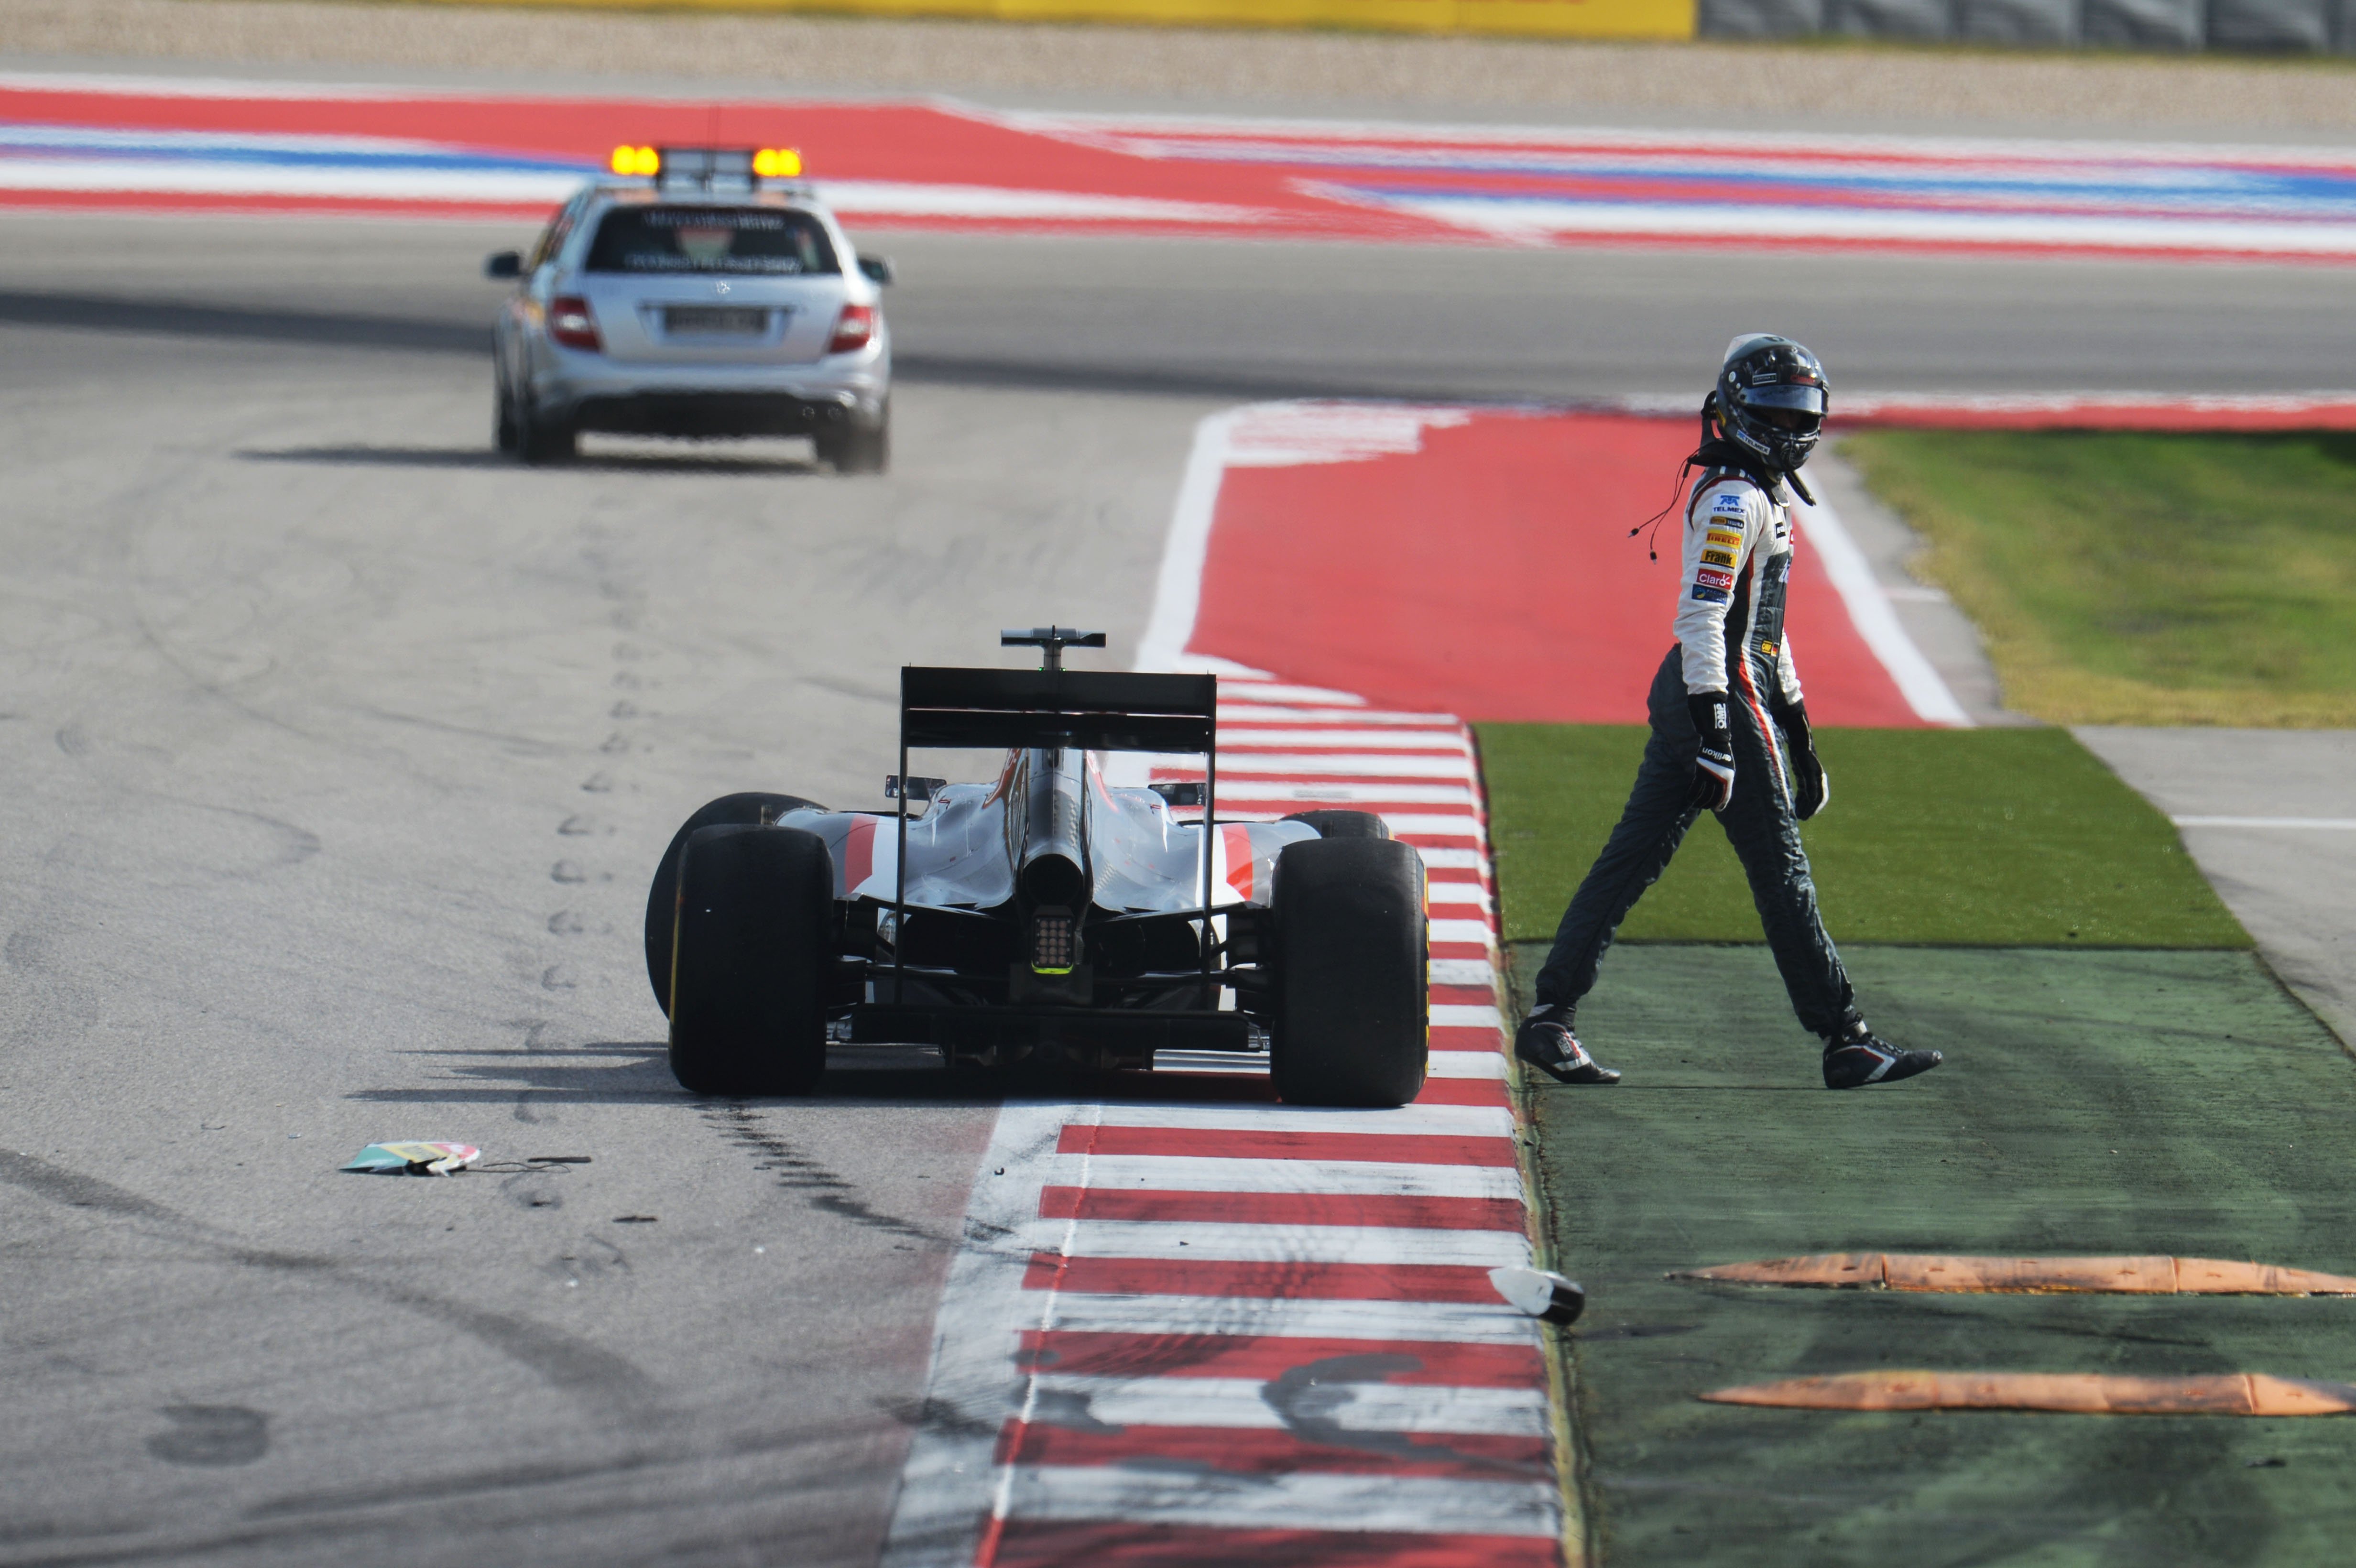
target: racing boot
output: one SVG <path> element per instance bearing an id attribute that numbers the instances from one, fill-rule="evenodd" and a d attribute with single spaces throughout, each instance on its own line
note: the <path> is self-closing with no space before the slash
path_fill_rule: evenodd
<path id="1" fill-rule="evenodd" d="M 1943 1062 L 1942 1053 L 1933 1050 L 1904 1050 L 1878 1038 L 1860 1019 L 1846 1034 L 1827 1038 L 1823 1061 L 1824 1081 L 1828 1089 L 1841 1090 L 1896 1082 L 1929 1071 Z"/>
<path id="2" fill-rule="evenodd" d="M 1620 1082 L 1621 1072 L 1601 1066 L 1590 1057 L 1571 1030 L 1571 1010 L 1555 1004 L 1545 1004 L 1534 1008 L 1516 1031 L 1514 1049 L 1516 1057 L 1564 1083 L 1584 1085 L 1611 1085 Z"/>

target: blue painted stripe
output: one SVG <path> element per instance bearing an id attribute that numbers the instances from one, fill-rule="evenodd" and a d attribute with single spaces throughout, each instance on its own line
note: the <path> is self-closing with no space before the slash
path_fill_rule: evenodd
<path id="1" fill-rule="evenodd" d="M 53 127 L 0 124 L 0 155 L 122 161 L 230 164 L 235 165 L 433 172 L 595 174 L 601 165 L 588 160 L 501 154 L 388 141 L 375 145 L 361 138 L 237 138 L 199 135 L 135 136 L 118 133 L 61 132 Z"/>

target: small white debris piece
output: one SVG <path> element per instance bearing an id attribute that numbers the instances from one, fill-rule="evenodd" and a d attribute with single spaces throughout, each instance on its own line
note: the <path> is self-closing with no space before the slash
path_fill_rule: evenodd
<path id="1" fill-rule="evenodd" d="M 1585 1297 L 1582 1286 L 1558 1274 L 1517 1266 L 1502 1266 L 1489 1270 L 1489 1279 L 1502 1298 L 1528 1316 L 1559 1325 L 1569 1325 L 1577 1319 L 1584 1308 Z"/>

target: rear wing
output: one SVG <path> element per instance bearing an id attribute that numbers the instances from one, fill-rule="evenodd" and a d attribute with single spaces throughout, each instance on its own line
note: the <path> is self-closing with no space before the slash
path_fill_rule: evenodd
<path id="1" fill-rule="evenodd" d="M 1070 747 L 1090 750 L 1215 754 L 1217 678 L 1208 675 L 1138 674 L 1055 669 L 1029 671 L 907 667 L 902 671 L 903 776 L 910 747 L 1029 748 Z"/>

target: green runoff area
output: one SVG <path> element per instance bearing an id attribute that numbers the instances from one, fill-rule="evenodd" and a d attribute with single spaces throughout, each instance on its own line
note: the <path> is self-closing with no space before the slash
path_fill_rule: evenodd
<path id="1" fill-rule="evenodd" d="M 1898 1085 L 1833 1094 L 1816 1078 L 1817 1042 L 1794 1022 L 1764 947 L 1635 944 L 1615 951 L 1580 1015 L 1582 1038 L 1627 1079 L 1611 1089 L 1569 1089 L 1532 1076 L 1538 1170 L 1556 1266 L 1587 1287 L 1587 1313 L 1565 1337 L 1588 1523 L 1604 1564 L 2100 1565 L 2339 1564 L 2356 1538 L 2356 1417 L 2246 1419 L 1973 1412 L 1850 1413 L 1708 1405 L 1698 1392 L 1798 1376 L 1890 1369 L 2174 1375 L 2244 1371 L 2356 1381 L 2356 1299 L 1798 1291 L 1665 1280 L 1666 1272 L 1756 1258 L 1855 1250 L 2032 1256 L 2160 1253 L 2255 1260 L 2356 1275 L 2356 1072 L 2329 1035 L 2245 952 L 1859 947 L 1845 954 L 1878 1029 L 1949 1053 L 1942 1069 Z M 1521 1005 L 1542 949 L 1515 954 Z"/>
<path id="2" fill-rule="evenodd" d="M 1846 437 L 1839 450 L 1926 542 L 1914 574 L 1945 590 L 1981 629 L 2010 709 L 2055 723 L 2356 727 L 2356 432 L 2186 433 L 2148 432 L 1880 430 Z"/>
<path id="3" fill-rule="evenodd" d="M 2356 1382 L 2356 1299 L 1919 1294 L 1742 1287 L 1665 1279 L 1671 1270 L 1826 1252 L 2212 1255 L 2356 1275 L 2356 1062 L 2264 966 L 2161 816 L 2061 729 L 1825 730 L 1816 735 L 1834 787 L 1826 812 L 1803 827 L 1826 912 L 1869 1019 L 1887 1038 L 1946 1052 L 1941 1070 L 1901 1084 L 1833 1094 L 1820 1087 L 1817 1042 L 1793 1018 L 1736 859 L 1707 816 L 1627 923 L 1579 1018 L 1582 1040 L 1626 1080 L 1606 1090 L 1526 1081 L 1554 1265 L 1586 1285 L 1588 1314 L 1564 1339 L 1590 1541 L 1605 1564 L 2296 1564 L 2345 1562 L 2356 1517 L 2356 1420 L 1790 1411 L 1701 1403 L 1708 1389 L 1881 1368 L 2166 1375 L 2245 1371 Z M 1521 1008 L 1563 906 L 1618 816 L 1644 741 L 1641 726 L 1479 725 L 1515 1008 Z"/>

